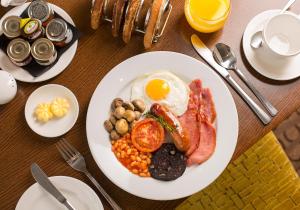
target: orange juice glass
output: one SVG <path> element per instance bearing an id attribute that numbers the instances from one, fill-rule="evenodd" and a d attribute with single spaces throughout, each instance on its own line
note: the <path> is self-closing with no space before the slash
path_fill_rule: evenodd
<path id="1" fill-rule="evenodd" d="M 229 15 L 230 11 L 230 0 L 185 0 L 185 6 L 184 10 L 186 18 L 189 24 L 196 30 L 203 33 L 209 33 L 217 31 L 223 27 Z"/>

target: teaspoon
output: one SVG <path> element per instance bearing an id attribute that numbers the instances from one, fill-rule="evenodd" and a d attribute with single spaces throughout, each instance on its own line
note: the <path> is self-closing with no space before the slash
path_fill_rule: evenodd
<path id="1" fill-rule="evenodd" d="M 228 45 L 221 43 L 219 43 L 215 45 L 213 52 L 213 54 L 214 58 L 218 64 L 228 70 L 234 70 L 245 83 L 251 90 L 260 101 L 263 105 L 268 111 L 271 115 L 271 116 L 275 116 L 278 112 L 278 110 L 257 90 L 254 86 L 245 76 L 237 67 L 237 59 L 234 53 Z"/>

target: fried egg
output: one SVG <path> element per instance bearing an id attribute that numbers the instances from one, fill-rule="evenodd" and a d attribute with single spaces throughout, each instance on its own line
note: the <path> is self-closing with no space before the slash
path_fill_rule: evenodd
<path id="1" fill-rule="evenodd" d="M 187 84 L 178 77 L 172 73 L 168 71 L 161 71 L 153 73 L 147 74 L 137 78 L 133 83 L 131 90 L 131 100 L 140 99 L 144 101 L 147 107 L 148 111 L 153 103 L 159 103 L 168 107 L 172 112 L 178 116 L 184 114 L 187 109 L 189 98 L 189 94 L 190 90 Z"/>

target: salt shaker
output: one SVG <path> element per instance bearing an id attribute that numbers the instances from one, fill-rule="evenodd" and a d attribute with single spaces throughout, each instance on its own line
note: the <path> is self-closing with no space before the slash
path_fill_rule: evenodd
<path id="1" fill-rule="evenodd" d="M 12 75 L 6 71 L 0 70 L 0 105 L 5 104 L 11 101 L 15 96 L 17 92 L 17 85 L 16 81 Z"/>

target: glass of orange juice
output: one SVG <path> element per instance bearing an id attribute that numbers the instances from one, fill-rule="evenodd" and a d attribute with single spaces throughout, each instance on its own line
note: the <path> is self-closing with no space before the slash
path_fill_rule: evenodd
<path id="1" fill-rule="evenodd" d="M 186 18 L 189 24 L 196 30 L 200 32 L 207 33 L 215 32 L 223 27 L 229 15 L 230 11 L 230 0 L 185 0 L 185 6 L 184 10 Z"/>

